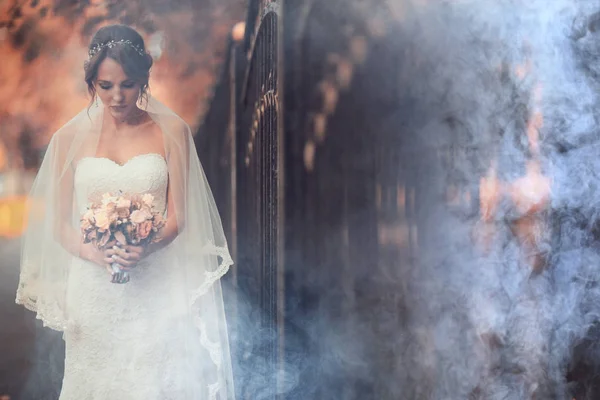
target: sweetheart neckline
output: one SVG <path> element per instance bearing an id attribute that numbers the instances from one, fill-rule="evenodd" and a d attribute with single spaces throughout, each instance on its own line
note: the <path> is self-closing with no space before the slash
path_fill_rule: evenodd
<path id="1" fill-rule="evenodd" d="M 94 157 L 90 156 L 81 158 L 77 164 L 77 167 L 83 160 L 106 160 L 117 166 L 122 168 L 126 166 L 134 160 L 146 156 L 153 156 L 159 158 L 166 163 L 166 160 L 164 156 L 160 154 L 155 152 L 145 153 L 136 155 L 128 159 L 125 163 L 121 164 L 107 157 Z"/>

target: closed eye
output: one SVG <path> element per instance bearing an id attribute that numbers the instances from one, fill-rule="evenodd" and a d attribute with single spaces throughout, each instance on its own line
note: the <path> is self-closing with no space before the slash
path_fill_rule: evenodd
<path id="1" fill-rule="evenodd" d="M 130 89 L 135 87 L 136 83 L 135 81 L 126 81 L 121 84 L 121 87 L 126 89 Z M 104 90 L 108 90 L 112 88 L 114 84 L 106 82 L 101 82 L 100 84 L 99 82 L 99 87 Z"/>

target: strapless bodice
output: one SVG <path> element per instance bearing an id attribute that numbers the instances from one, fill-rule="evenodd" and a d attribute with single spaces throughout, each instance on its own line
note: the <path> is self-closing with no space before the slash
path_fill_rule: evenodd
<path id="1" fill-rule="evenodd" d="M 143 194 L 148 193 L 154 196 L 156 211 L 165 211 L 167 199 L 168 169 L 164 157 L 155 153 L 149 153 L 135 156 L 122 165 L 118 164 L 110 159 L 98 157 L 84 157 L 77 164 L 74 176 L 74 187 L 78 210 L 82 213 L 85 212 L 89 203 L 99 201 L 105 193 L 116 193 L 120 191 L 125 194 Z"/>

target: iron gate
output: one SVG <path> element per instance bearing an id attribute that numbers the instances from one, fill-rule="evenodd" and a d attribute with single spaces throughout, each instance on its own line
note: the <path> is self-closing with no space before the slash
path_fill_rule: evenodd
<path id="1" fill-rule="evenodd" d="M 237 294 L 237 313 L 233 325 L 236 363 L 237 393 L 242 399 L 275 398 L 281 369 L 283 336 L 283 191 L 283 164 L 279 73 L 280 55 L 279 45 L 280 1 L 250 1 L 243 43 L 231 43 L 221 79 L 217 85 L 201 131 L 205 141 L 198 147 L 216 180 L 227 183 L 213 188 L 221 211 L 228 223 L 228 239 L 234 246 L 234 259 L 236 264 L 234 284 Z"/>

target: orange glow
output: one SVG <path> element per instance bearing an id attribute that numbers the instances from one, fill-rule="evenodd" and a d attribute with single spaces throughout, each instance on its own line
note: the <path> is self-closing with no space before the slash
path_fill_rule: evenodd
<path id="1" fill-rule="evenodd" d="M 543 126 L 543 115 L 540 105 L 542 98 L 542 84 L 536 84 L 532 91 L 532 111 L 527 123 L 526 132 L 531 158 L 526 162 L 526 174 L 513 182 L 502 183 L 497 177 L 496 168 L 496 161 L 492 161 L 486 177 L 481 178 L 479 188 L 482 223 L 475 228 L 476 240 L 483 243 L 484 249 L 488 249 L 495 232 L 494 226 L 491 222 L 496 213 L 500 198 L 505 195 L 509 197 L 519 216 L 516 220 L 512 222 L 510 228 L 519 241 L 525 261 L 531 266 L 534 272 L 539 272 L 545 264 L 544 258 L 539 249 L 539 245 L 545 231 L 545 220 L 540 213 L 548 207 L 551 191 L 551 180 L 543 174 L 539 158 L 540 154 L 540 132 Z M 532 69 L 531 59 L 529 57 L 523 64 L 515 66 L 515 74 L 521 80 L 525 79 Z"/>
<path id="2" fill-rule="evenodd" d="M 27 209 L 27 201 L 25 197 L 20 196 L 18 197 L 4 198 L 0 199 L 0 237 L 11 238 L 15 238 L 23 234 L 25 217 Z"/>
<path id="3" fill-rule="evenodd" d="M 496 213 L 502 190 L 503 190 L 502 185 L 498 178 L 495 166 L 489 168 L 487 176 L 480 179 L 479 193 L 480 203 L 480 207 L 482 218 L 485 222 L 490 222 Z"/>
<path id="4" fill-rule="evenodd" d="M 531 69 L 531 62 L 528 60 L 524 63 L 516 66 L 514 70 L 515 74 L 519 79 L 523 80 L 529 73 Z"/>
<path id="5" fill-rule="evenodd" d="M 512 200 L 520 214 L 533 214 L 542 211 L 548 203 L 550 195 L 551 187 L 550 179 L 542 174 L 539 163 L 535 161 L 528 161 L 526 174 L 512 183 L 509 189 Z"/>

